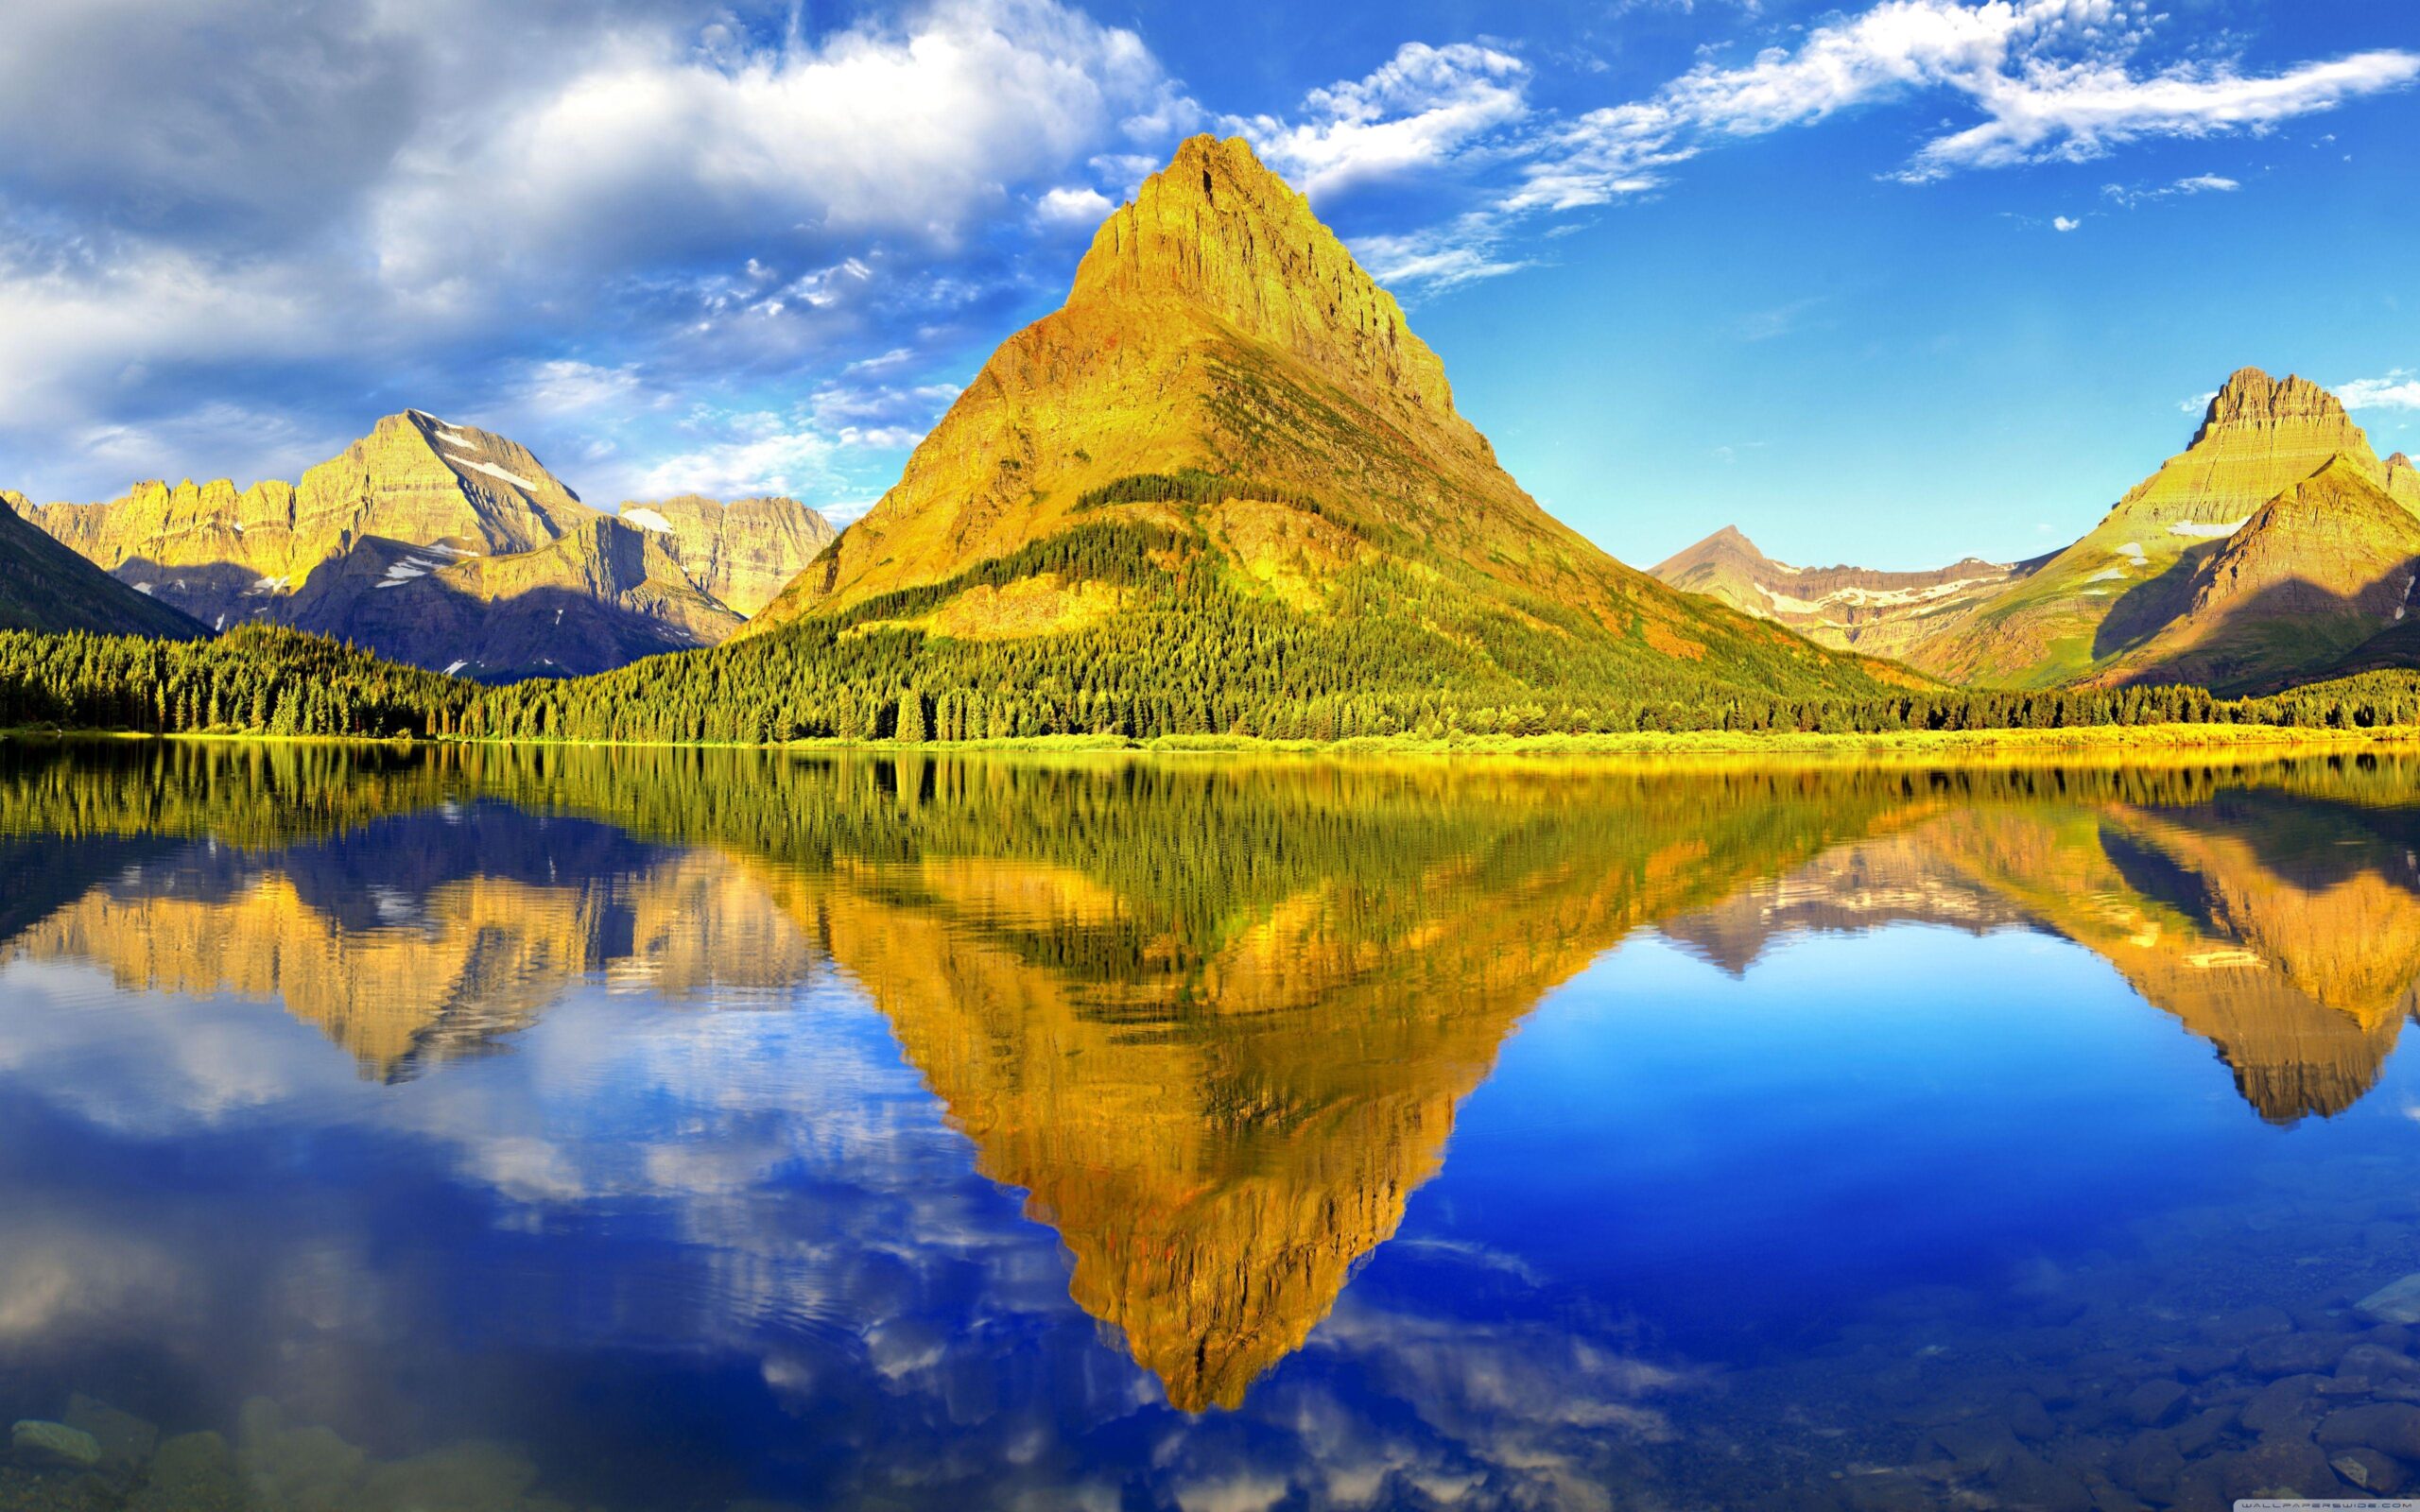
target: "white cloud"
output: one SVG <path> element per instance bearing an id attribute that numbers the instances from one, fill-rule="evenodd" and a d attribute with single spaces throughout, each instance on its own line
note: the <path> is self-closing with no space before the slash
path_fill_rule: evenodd
<path id="1" fill-rule="evenodd" d="M 882 233 L 947 241 L 1000 204 L 1000 185 L 1088 155 L 1131 110 L 1156 100 L 1163 76 L 1138 37 L 1044 0 L 946 0 L 902 26 L 869 22 L 815 43 L 703 57 L 661 35 L 628 40 L 481 131 L 468 149 L 434 131 L 413 146 L 374 212 L 377 256 L 389 281 L 420 288 L 531 259 L 678 253 L 700 237 L 810 227 L 832 238 Z"/>
<path id="2" fill-rule="evenodd" d="M 639 378 L 635 363 L 609 369 L 571 358 L 538 362 L 531 366 L 522 401 L 529 407 L 551 415 L 589 411 L 625 399 L 638 389 Z"/>
<path id="3" fill-rule="evenodd" d="M 1036 200 L 1036 213 L 1043 221 L 1054 225 L 1088 229 L 1098 226 L 1115 207 L 1106 196 L 1088 186 L 1061 186 L 1050 189 Z"/>
<path id="4" fill-rule="evenodd" d="M 802 427 L 774 413 L 756 412 L 715 419 L 705 426 L 713 436 L 692 451 L 666 457 L 646 471 L 636 493 L 645 497 L 664 497 L 692 492 L 724 499 L 767 494 L 804 495 L 822 490 L 838 479 L 834 457 L 840 444 L 835 437 L 811 426 Z"/>
<path id="5" fill-rule="evenodd" d="M 2083 221 L 2063 215 L 2054 216 L 2052 224 L 2055 230 L 2061 232 L 2070 232 L 2079 229 Z"/>
<path id="6" fill-rule="evenodd" d="M 913 344 L 927 353 L 1022 295 L 1022 248 L 994 233 L 1016 206 L 1137 147 L 1189 109 L 1138 37 L 1054 0 L 936 0 L 817 32 L 797 23 L 772 39 L 648 0 L 495 9 L 465 0 L 323 0 L 298 12 L 283 0 L 223 0 L 200 27 L 182 0 L 99 0 L 33 8 L 0 56 L 0 446 L 16 484 L 54 496 L 106 496 L 133 480 L 64 440 L 97 425 L 158 429 L 198 392 L 239 390 L 247 405 L 281 410 L 339 444 L 384 407 L 601 422 L 648 403 L 752 407 L 776 375 L 839 370 L 851 358 Z M 633 481 L 662 437 L 620 436 Z M 261 461 L 237 455 L 229 472 L 258 473 Z"/>
<path id="7" fill-rule="evenodd" d="M 1357 260 L 1382 284 L 1420 285 L 1435 291 L 1512 272 L 1530 265 L 1525 260 L 1507 257 L 1500 250 L 1506 231 L 1498 217 L 1475 213 L 1446 225 L 1403 234 L 1383 234 L 1356 238 L 1352 247 Z"/>
<path id="8" fill-rule="evenodd" d="M 1962 127 L 1953 119 L 1884 177 L 1917 184 L 1964 171 L 2095 159 L 2135 141 L 2252 132 L 2420 79 L 2420 52 L 2381 48 L 2256 75 L 2232 59 L 2211 55 L 2151 67 L 2139 61 L 2168 19 L 2142 0 L 1884 0 L 1857 14 L 1827 21 L 1737 65 L 1708 60 L 1646 95 L 1563 118 L 1531 108 L 1522 60 L 1497 48 L 1407 46 L 1375 74 L 1314 93 L 1292 122 L 1262 117 L 1235 123 L 1267 157 L 1316 195 L 1372 176 L 1446 168 L 1470 174 L 1511 163 L 1513 181 L 1495 196 L 1493 232 L 1478 237 L 1466 211 L 1452 232 L 1397 233 L 1392 242 L 1450 241 L 1448 253 L 1402 257 L 1409 278 L 1441 285 L 1525 265 L 1492 250 L 1519 217 L 1612 203 L 1663 188 L 1675 166 L 1710 148 L 1893 101 L 1939 100 L 1981 118 Z M 2187 194 L 2235 189 L 2235 180 L 2204 173 L 2160 192 Z"/>
<path id="9" fill-rule="evenodd" d="M 2212 173 L 2204 173 L 2176 180 L 2167 184 L 2151 188 L 2132 187 L 2115 183 L 2105 184 L 2101 192 L 2105 198 L 2130 208 L 2141 203 L 2180 197 L 2187 197 L 2209 193 L 2234 193 L 2241 188 L 2240 182 L 2235 179 Z"/>
<path id="10" fill-rule="evenodd" d="M 2334 386 L 2333 390 L 2349 410 L 2372 409 L 2420 410 L 2420 375 L 2409 368 L 2392 369 L 2385 377 L 2361 379 Z"/>
<path id="11" fill-rule="evenodd" d="M 1305 95 L 1301 119 L 1288 122 L 1268 115 L 1227 118 L 1227 129 L 1249 137 L 1261 156 L 1313 200 L 1364 182 L 1433 167 L 1484 144 L 1491 134 L 1528 118 L 1529 66 L 1507 52 L 1469 43 L 1434 46 L 1416 42 L 1405 43 L 1388 61 L 1363 78 L 1339 81 Z"/>

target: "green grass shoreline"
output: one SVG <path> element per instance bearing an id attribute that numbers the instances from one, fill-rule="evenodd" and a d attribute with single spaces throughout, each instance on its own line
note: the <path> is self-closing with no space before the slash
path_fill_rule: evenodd
<path id="1" fill-rule="evenodd" d="M 2161 724 L 2157 725 L 1854 733 L 1694 731 L 1453 737 L 1374 736 L 1322 743 L 1226 735 L 1165 736 L 1140 741 L 1110 735 L 1057 735 L 949 743 L 815 739 L 773 745 L 701 742 L 284 736 L 233 730 L 156 735 L 117 731 L 27 729 L 0 730 L 0 740 L 24 743 L 92 740 L 303 744 L 307 745 L 761 749 L 804 753 L 862 751 L 891 755 L 983 753 L 1304 756 L 1307 757 L 1726 758 L 1814 757 L 1945 759 L 1990 759 L 2019 756 L 2126 758 L 2229 751 L 2268 754 L 2420 747 L 2420 725 L 2338 729 L 2260 725 Z"/>

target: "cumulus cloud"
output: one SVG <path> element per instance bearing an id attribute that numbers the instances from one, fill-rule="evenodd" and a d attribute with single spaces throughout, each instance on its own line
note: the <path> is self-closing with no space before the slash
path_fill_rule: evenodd
<path id="1" fill-rule="evenodd" d="M 1087 230 L 1098 224 L 1115 208 L 1108 197 L 1088 186 L 1056 186 L 1045 193 L 1036 200 L 1036 213 L 1044 222 Z"/>
<path id="2" fill-rule="evenodd" d="M 789 403 L 802 374 L 837 375 L 853 360 L 912 344 L 921 365 L 959 366 L 1039 276 L 1008 229 L 1020 202 L 1063 216 L 1107 208 L 1101 163 L 1160 152 L 1192 108 L 1138 37 L 1058 0 L 935 0 L 825 28 L 750 23 L 676 0 L 496 9 L 453 0 L 400 8 L 371 0 L 227 0 L 203 18 L 173 0 L 27 7 L 0 62 L 0 454 L 44 497 L 110 497 L 131 482 L 132 434 L 165 432 L 200 391 L 239 384 L 248 408 L 283 413 L 334 450 L 380 412 L 412 405 L 536 429 L 522 438 L 558 455 L 621 456 L 582 490 L 604 496 L 690 447 L 663 426 L 699 402 L 739 414 Z M 268 464 L 233 432 L 192 454 L 143 453 L 147 472 L 260 475 Z M 104 424 L 123 433 L 109 449 L 79 449 L 75 438 Z M 800 442 L 769 472 L 798 472 L 812 449 Z"/>
<path id="3" fill-rule="evenodd" d="M 2382 377 L 2360 379 L 2335 386 L 2333 390 L 2348 409 L 2385 409 L 2420 411 L 2420 374 L 2408 368 L 2397 368 Z"/>

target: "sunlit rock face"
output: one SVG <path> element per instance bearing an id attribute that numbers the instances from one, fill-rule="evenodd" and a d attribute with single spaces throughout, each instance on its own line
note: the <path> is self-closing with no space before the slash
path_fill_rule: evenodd
<path id="1" fill-rule="evenodd" d="M 2117 679 L 2187 682 L 2222 691 L 2261 691 L 2290 683 L 2298 673 L 2327 667 L 2372 637 L 2406 621 L 2420 576 L 2420 519 L 2342 454 L 2309 476 L 2271 499 L 2196 567 L 2184 590 L 2189 600 L 2184 611 L 2143 644 L 2118 657 L 2109 674 Z"/>
<path id="2" fill-rule="evenodd" d="M 693 494 L 657 501 L 624 504 L 619 518 L 651 533 L 655 543 L 706 593 L 742 617 L 756 613 L 836 537 L 836 529 L 823 515 L 788 497 L 769 496 L 721 502 Z"/>
<path id="3" fill-rule="evenodd" d="M 34 507 L 23 494 L 0 489 L 0 629 L 146 635 L 168 640 L 192 640 L 207 633 L 199 623 L 147 593 L 117 580 L 44 533 L 27 518 Z"/>

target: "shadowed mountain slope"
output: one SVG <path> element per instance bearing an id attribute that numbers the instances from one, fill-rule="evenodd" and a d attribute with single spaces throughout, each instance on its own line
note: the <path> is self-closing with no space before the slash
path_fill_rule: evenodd
<path id="1" fill-rule="evenodd" d="M 0 490 L 0 628 L 143 635 L 173 640 L 191 640 L 207 633 L 205 627 L 183 613 L 101 571 L 28 523 L 22 512 L 34 507 L 21 495 Z"/>

